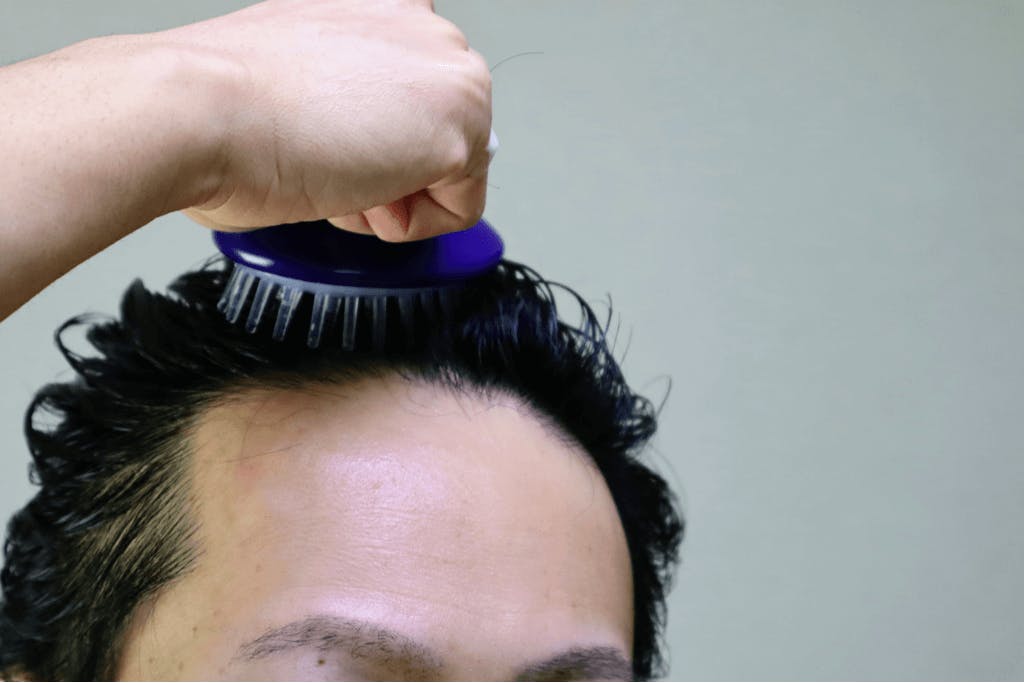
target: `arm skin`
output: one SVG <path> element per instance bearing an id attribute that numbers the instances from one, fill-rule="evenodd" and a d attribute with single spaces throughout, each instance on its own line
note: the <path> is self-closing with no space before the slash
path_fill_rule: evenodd
<path id="1" fill-rule="evenodd" d="M 219 187 L 220 148 L 230 124 L 231 66 L 210 53 L 164 45 L 152 34 L 110 36 L 90 39 L 52 53 L 0 68 L 0 322 L 57 278 L 96 253 L 159 216 L 206 202 Z"/>

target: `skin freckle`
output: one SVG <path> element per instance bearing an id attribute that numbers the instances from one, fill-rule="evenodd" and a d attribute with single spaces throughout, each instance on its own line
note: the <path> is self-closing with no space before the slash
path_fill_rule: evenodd
<path id="1" fill-rule="evenodd" d="M 325 660 L 324 659 L 320 659 L 317 661 L 317 665 L 320 666 L 324 665 L 325 664 Z"/>

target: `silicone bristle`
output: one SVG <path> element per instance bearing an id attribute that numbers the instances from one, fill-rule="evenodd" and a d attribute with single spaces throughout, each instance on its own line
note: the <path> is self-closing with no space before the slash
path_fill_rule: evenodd
<path id="1" fill-rule="evenodd" d="M 280 303 L 274 329 L 272 335 L 274 339 L 280 341 L 285 337 L 292 317 L 302 295 L 302 290 L 297 288 L 285 287 L 280 291 Z"/>
<path id="2" fill-rule="evenodd" d="M 381 296 L 374 299 L 373 304 L 373 349 L 380 350 L 384 348 L 386 341 L 387 313 L 388 297 Z"/>
<path id="3" fill-rule="evenodd" d="M 407 341 L 407 346 L 412 346 L 415 329 L 415 315 L 416 297 L 406 295 L 398 298 L 398 304 L 402 325 L 402 334 Z"/>
<path id="4" fill-rule="evenodd" d="M 350 351 L 356 348 L 359 318 L 364 304 L 371 309 L 362 315 L 371 328 L 363 335 L 368 337 L 373 349 L 382 351 L 389 346 L 390 308 L 397 307 L 394 320 L 396 338 L 393 343 L 414 346 L 418 322 L 424 322 L 429 326 L 436 326 L 452 318 L 461 293 L 454 287 L 415 290 L 393 295 L 357 296 L 334 295 L 324 292 L 314 292 L 306 345 L 317 349 L 334 326 L 336 319 L 342 314 L 341 341 L 344 349 Z M 245 324 L 246 332 L 253 333 L 260 328 L 272 298 L 279 301 L 272 333 L 273 339 L 280 341 L 286 337 L 296 311 L 306 290 L 274 282 L 249 269 L 236 266 L 217 305 L 231 324 L 238 321 L 255 287 Z"/>
<path id="5" fill-rule="evenodd" d="M 357 317 L 359 306 L 359 297 L 347 297 L 344 301 L 344 318 L 342 340 L 344 350 L 353 350 L 355 345 L 355 338 Z"/>
<path id="6" fill-rule="evenodd" d="M 437 320 L 436 303 L 435 294 L 434 290 L 425 290 L 420 293 L 419 299 L 420 308 L 423 312 L 427 320 L 432 324 L 436 324 Z"/>
<path id="7" fill-rule="evenodd" d="M 323 332 L 324 322 L 326 315 L 326 301 L 329 295 L 319 292 L 315 294 L 312 308 L 310 326 L 307 339 L 307 345 L 311 348 L 317 348 Z"/>
<path id="8" fill-rule="evenodd" d="M 230 298 L 231 293 L 234 289 L 238 280 L 241 276 L 241 271 L 238 267 L 234 268 L 219 300 L 217 304 L 217 310 L 223 313 Z"/>
<path id="9" fill-rule="evenodd" d="M 307 344 L 311 348 L 317 348 L 325 331 L 330 328 L 340 304 L 340 299 L 321 292 L 314 296 L 312 315 Z"/>
<path id="10" fill-rule="evenodd" d="M 458 290 L 453 287 L 449 287 L 438 292 L 438 296 L 445 321 L 451 321 L 454 317 L 454 312 Z"/>
<path id="11" fill-rule="evenodd" d="M 227 321 L 233 324 L 238 320 L 247 297 L 255 282 L 256 278 L 251 272 L 243 272 L 234 285 L 229 294 L 229 298 L 225 308 L 225 314 Z"/>
<path id="12" fill-rule="evenodd" d="M 259 279 L 259 283 L 256 290 L 245 328 L 247 332 L 252 333 L 257 329 L 275 285 L 270 281 L 263 279 Z"/>

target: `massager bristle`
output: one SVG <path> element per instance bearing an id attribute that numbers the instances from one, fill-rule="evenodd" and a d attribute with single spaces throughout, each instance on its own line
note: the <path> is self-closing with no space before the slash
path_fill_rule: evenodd
<path id="1" fill-rule="evenodd" d="M 213 232 L 214 243 L 232 266 L 217 306 L 229 323 L 256 335 L 265 330 L 276 341 L 305 341 L 310 348 L 327 347 L 356 351 L 366 348 L 389 350 L 403 345 L 410 349 L 424 341 L 416 331 L 431 330 L 431 334 L 446 334 L 457 310 L 481 285 L 479 278 L 493 272 L 500 265 L 505 248 L 500 236 L 482 219 L 468 229 L 392 245 L 373 235 L 350 233 L 324 220 L 277 225 L 243 232 Z"/>
<path id="2" fill-rule="evenodd" d="M 265 319 L 273 317 L 272 338 L 282 342 L 299 318 L 309 321 L 306 343 L 309 348 L 318 348 L 321 344 L 336 343 L 349 352 L 367 343 L 376 351 L 396 343 L 396 338 L 411 346 L 414 342 L 414 333 L 419 317 L 432 327 L 453 316 L 461 290 L 458 286 L 411 289 L 369 289 L 315 284 L 265 273 L 236 263 L 217 306 L 229 323 L 235 324 L 244 317 L 244 329 L 250 333 L 257 333 Z"/>

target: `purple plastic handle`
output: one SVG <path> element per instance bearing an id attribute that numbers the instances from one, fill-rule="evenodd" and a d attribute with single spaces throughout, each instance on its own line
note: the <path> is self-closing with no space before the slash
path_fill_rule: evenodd
<path id="1" fill-rule="evenodd" d="M 386 242 L 373 235 L 358 234 L 335 227 L 325 220 L 275 226 L 237 233 L 214 232 L 215 245 L 229 259 L 253 269 L 307 282 L 357 287 L 402 288 L 443 286 L 484 274 L 496 266 L 504 254 L 504 245 L 498 233 L 483 219 L 469 229 L 414 242 L 394 243 Z"/>

